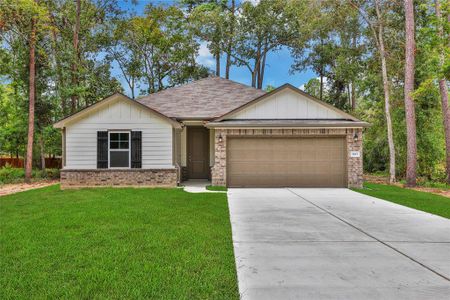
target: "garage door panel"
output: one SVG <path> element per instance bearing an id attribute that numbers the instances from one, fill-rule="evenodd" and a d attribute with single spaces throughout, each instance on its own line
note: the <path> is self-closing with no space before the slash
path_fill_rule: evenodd
<path id="1" fill-rule="evenodd" d="M 229 138 L 227 148 L 227 177 L 229 186 L 258 187 L 280 187 L 287 186 L 310 187 L 346 187 L 346 146 L 344 137 L 296 137 L 288 138 L 272 137 L 270 138 Z"/>

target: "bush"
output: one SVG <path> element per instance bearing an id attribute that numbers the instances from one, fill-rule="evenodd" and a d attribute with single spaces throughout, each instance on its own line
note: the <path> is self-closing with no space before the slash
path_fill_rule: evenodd
<path id="1" fill-rule="evenodd" d="M 25 173 L 24 174 L 24 169 L 18 168 L 13 168 L 9 165 L 5 165 L 7 166 L 0 168 L 0 183 L 4 184 L 7 183 L 14 183 L 18 182 L 23 181 Z"/>
<path id="2" fill-rule="evenodd" d="M 5 165 L 7 166 L 0 168 L 0 184 L 15 183 L 20 183 L 24 181 L 25 176 L 25 172 L 23 168 L 14 168 L 9 165 Z M 32 172 L 32 181 L 50 179 L 58 179 L 60 175 L 60 169 L 48 169 L 44 172 L 41 170 L 34 169 Z"/>

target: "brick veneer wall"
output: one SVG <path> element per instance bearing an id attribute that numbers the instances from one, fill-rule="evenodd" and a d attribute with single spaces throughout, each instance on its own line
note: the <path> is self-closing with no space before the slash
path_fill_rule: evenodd
<path id="1" fill-rule="evenodd" d="M 346 129 L 341 129 L 216 129 L 215 134 L 215 163 L 211 170 L 213 185 L 226 186 L 226 154 L 227 136 L 314 136 L 346 136 L 347 144 L 347 157 L 348 187 L 362 187 L 363 179 L 362 143 L 362 128 L 351 129 L 353 128 Z M 360 157 L 350 157 L 350 151 L 360 151 Z M 356 131 L 358 135 L 357 141 L 354 140 L 354 135 Z M 222 142 L 219 142 L 219 136 L 222 136 Z"/>
<path id="2" fill-rule="evenodd" d="M 173 187 L 177 186 L 178 178 L 178 173 L 176 168 L 172 169 L 142 169 L 120 170 L 101 169 L 87 170 L 61 170 L 61 175 L 60 180 L 62 189 L 73 188 L 88 187 L 115 186 L 122 187 L 126 186 L 145 187 Z"/>

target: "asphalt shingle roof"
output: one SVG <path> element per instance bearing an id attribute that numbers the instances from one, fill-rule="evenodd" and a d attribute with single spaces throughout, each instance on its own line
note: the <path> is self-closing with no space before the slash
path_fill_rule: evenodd
<path id="1" fill-rule="evenodd" d="M 267 92 L 239 83 L 218 77 L 208 77 L 183 85 L 165 90 L 137 99 L 137 101 L 171 118 L 186 119 L 192 118 L 193 119 L 210 119 L 218 117 L 249 102 Z"/>

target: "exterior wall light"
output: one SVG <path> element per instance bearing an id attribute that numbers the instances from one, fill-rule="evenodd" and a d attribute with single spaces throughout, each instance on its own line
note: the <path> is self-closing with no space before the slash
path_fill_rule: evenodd
<path id="1" fill-rule="evenodd" d="M 356 131 L 353 138 L 355 143 L 356 142 L 358 141 L 358 134 Z"/>
<path id="2" fill-rule="evenodd" d="M 220 134 L 219 133 L 218 142 L 221 143 L 222 143 L 223 139 L 222 135 Z"/>

